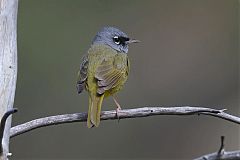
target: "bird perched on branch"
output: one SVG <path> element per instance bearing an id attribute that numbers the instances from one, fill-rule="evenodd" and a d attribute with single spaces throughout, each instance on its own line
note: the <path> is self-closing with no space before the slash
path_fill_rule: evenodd
<path id="1" fill-rule="evenodd" d="M 104 97 L 113 96 L 114 101 L 117 106 L 116 112 L 118 117 L 118 112 L 121 108 L 114 95 L 117 92 L 122 88 L 127 79 L 129 72 L 130 67 L 129 60 L 127 55 L 128 51 L 128 44 L 139 42 L 139 41 L 134 39 L 130 39 L 125 33 L 118 29 L 113 27 L 103 27 L 97 34 L 94 38 L 90 48 L 89 49 L 87 54 L 83 57 L 82 61 L 78 75 L 77 88 L 79 95 L 85 87 L 89 94 L 89 104 L 87 124 L 88 128 L 94 127 L 94 126 L 98 127 L 100 122 L 100 118 L 101 108 Z"/>

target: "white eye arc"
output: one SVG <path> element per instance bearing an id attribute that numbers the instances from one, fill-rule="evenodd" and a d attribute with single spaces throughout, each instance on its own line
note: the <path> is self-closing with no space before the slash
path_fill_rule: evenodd
<path id="1" fill-rule="evenodd" d="M 113 39 L 115 44 L 119 45 L 120 44 L 120 40 L 118 36 L 114 36 Z"/>

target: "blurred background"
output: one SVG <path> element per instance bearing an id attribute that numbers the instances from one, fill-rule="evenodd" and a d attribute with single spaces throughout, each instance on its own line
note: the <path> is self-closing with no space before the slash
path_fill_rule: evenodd
<path id="1" fill-rule="evenodd" d="M 76 79 L 82 55 L 86 53 L 96 32 L 104 26 L 115 26 L 127 33 L 131 37 L 141 40 L 141 43 L 130 46 L 129 55 L 131 63 L 131 72 L 126 85 L 118 95 L 118 99 L 123 109 L 150 106 L 179 106 L 183 105 L 212 107 L 218 109 L 227 108 L 230 114 L 240 116 L 239 93 L 239 6 L 238 0 L 203 0 L 199 1 L 185 0 L 150 0 L 146 1 L 134 0 L 94 0 L 90 1 L 76 0 L 20 0 L 18 16 L 18 50 L 19 66 L 15 107 L 19 108 L 19 112 L 13 116 L 13 125 L 46 116 L 69 113 L 86 112 L 88 107 L 88 96 L 86 92 L 78 96 L 76 90 Z M 42 128 L 24 134 L 11 139 L 10 150 L 13 154 L 12 159 L 135 159 L 192 159 L 218 150 L 220 145 L 220 135 L 226 136 L 226 150 L 240 150 L 240 144 L 239 125 L 212 117 L 202 115 L 200 116 L 158 116 L 143 118 L 121 120 L 119 124 L 116 120 L 102 122 L 99 128 L 87 129 L 85 123 L 74 123 Z M 103 110 L 116 109 L 112 98 L 106 98 L 103 105 Z"/>

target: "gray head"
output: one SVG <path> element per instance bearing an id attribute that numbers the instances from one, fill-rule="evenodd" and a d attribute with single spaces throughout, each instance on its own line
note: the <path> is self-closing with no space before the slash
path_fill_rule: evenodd
<path id="1" fill-rule="evenodd" d="M 126 53 L 128 52 L 128 44 L 133 43 L 139 42 L 138 40 L 134 40 L 129 38 L 125 33 L 118 29 L 113 27 L 104 27 L 99 31 L 93 40 L 92 44 L 104 44 L 109 46 L 116 50 L 116 51 Z"/>

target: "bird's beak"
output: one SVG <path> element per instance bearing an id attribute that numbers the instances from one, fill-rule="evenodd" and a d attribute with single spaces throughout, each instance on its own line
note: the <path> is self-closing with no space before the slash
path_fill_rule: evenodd
<path id="1" fill-rule="evenodd" d="M 135 43 L 139 43 L 141 41 L 134 39 L 129 39 L 131 40 L 127 41 L 128 44 Z"/>

